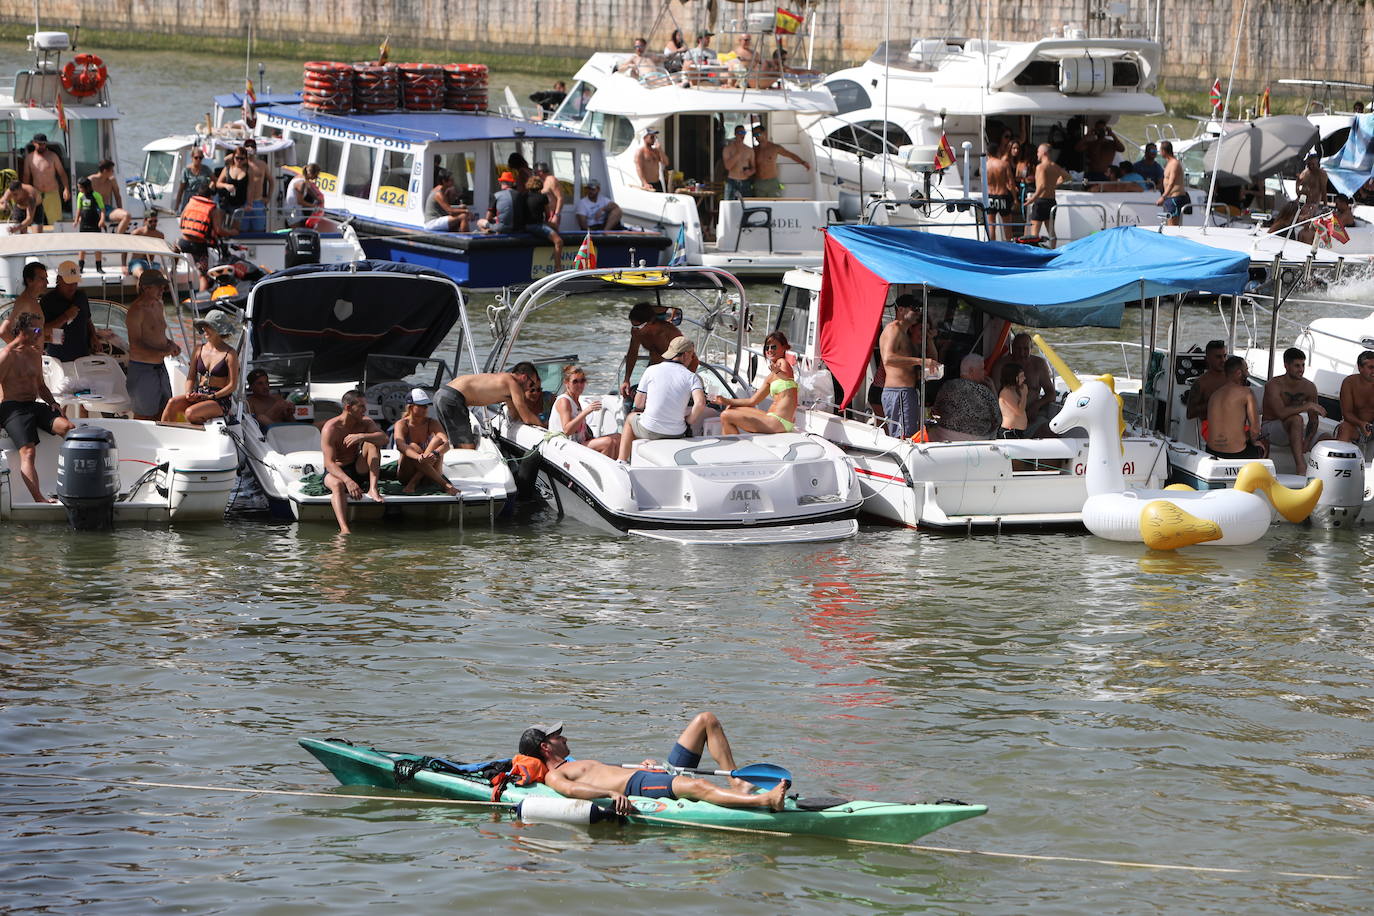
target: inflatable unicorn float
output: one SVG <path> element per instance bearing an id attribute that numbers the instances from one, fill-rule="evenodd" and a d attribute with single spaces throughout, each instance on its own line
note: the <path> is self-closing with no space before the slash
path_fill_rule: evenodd
<path id="1" fill-rule="evenodd" d="M 1197 491 L 1180 483 L 1158 490 L 1127 489 L 1123 472 L 1121 401 L 1110 375 L 1082 382 L 1038 334 L 1034 340 L 1071 389 L 1064 407 L 1048 426 L 1057 435 L 1079 426 L 1087 431 L 1089 444 L 1085 481 L 1088 497 L 1082 509 L 1083 524 L 1091 533 L 1110 540 L 1143 543 L 1154 549 L 1169 550 L 1198 544 L 1239 545 L 1252 543 L 1264 535 L 1272 521 L 1271 504 L 1283 517 L 1296 524 L 1309 516 L 1322 492 L 1322 480 L 1313 480 L 1299 491 L 1280 485 L 1263 462 L 1248 463 L 1237 476 L 1234 488 Z"/>

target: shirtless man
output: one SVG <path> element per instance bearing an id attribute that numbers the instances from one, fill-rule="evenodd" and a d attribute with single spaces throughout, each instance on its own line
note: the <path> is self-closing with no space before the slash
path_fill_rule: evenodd
<path id="1" fill-rule="evenodd" d="M 910 330 L 922 322 L 922 313 L 914 297 L 902 294 L 894 303 L 895 318 L 883 330 L 878 341 L 885 374 L 885 385 L 882 391 L 882 404 L 892 435 L 901 438 L 909 437 L 921 429 L 917 383 L 917 369 L 933 370 L 938 363 L 931 357 L 924 361 L 913 351 Z"/>
<path id="2" fill-rule="evenodd" d="M 1340 391 L 1340 403 L 1343 418 L 1336 431 L 1336 438 L 1340 441 L 1364 445 L 1374 434 L 1374 350 L 1365 350 L 1360 353 L 1356 361 L 1357 372 L 1343 380 Z"/>
<path id="3" fill-rule="evenodd" d="M 652 760 L 643 760 L 642 769 L 631 770 L 589 759 L 570 760 L 562 722 L 547 726 L 531 726 L 521 736 L 518 748 L 520 754 L 538 758 L 549 768 L 544 778 L 545 785 L 566 797 L 591 800 L 611 798 L 617 814 L 630 814 L 635 810 L 627 796 L 670 799 L 683 798 L 702 801 L 725 807 L 753 807 L 781 811 L 785 804 L 785 794 L 791 783 L 784 780 L 768 792 L 755 794 L 749 784 L 737 779 L 732 780 L 733 788 L 727 789 L 695 776 L 675 775 L 662 769 Z M 680 734 L 669 756 L 669 767 L 694 768 L 699 765 L 703 750 L 708 751 L 721 769 L 734 771 L 736 767 L 727 738 L 716 716 L 708 711 L 697 715 Z"/>
<path id="4" fill-rule="evenodd" d="M 634 54 L 621 62 L 616 69 L 616 71 L 637 79 L 658 68 L 657 64 L 653 57 L 648 51 L 646 38 L 640 37 L 634 40 Z"/>
<path id="5" fill-rule="evenodd" d="M 34 224 L 39 210 L 39 196 L 34 188 L 14 179 L 9 185 L 0 200 L 0 209 L 9 208 L 8 233 L 13 234 L 28 233 Z"/>
<path id="6" fill-rule="evenodd" d="M 456 448 L 467 448 L 477 445 L 477 437 L 472 431 L 469 407 L 504 405 L 508 417 L 536 427 L 544 427 L 537 414 L 529 409 L 526 393 L 530 376 L 538 374 L 529 363 L 520 363 L 511 372 L 479 374 L 457 377 L 436 392 L 432 398 L 436 417 L 442 425 L 452 446 Z"/>
<path id="7" fill-rule="evenodd" d="M 1009 354 L 997 362 L 992 371 L 992 378 L 1000 380 L 1002 366 L 1009 362 L 1016 362 L 1024 371 L 1027 390 L 1026 412 L 1028 436 L 1035 436 L 1048 418 L 1041 413 L 1055 402 L 1056 396 L 1050 367 L 1044 358 L 1031 354 L 1032 338 L 1028 332 L 1020 332 L 1013 337 Z"/>
<path id="8" fill-rule="evenodd" d="M 629 397 L 631 393 L 631 378 L 638 361 L 640 347 L 649 350 L 649 366 L 663 361 L 663 355 L 670 343 L 676 338 L 682 336 L 681 330 L 669 322 L 658 317 L 655 307 L 650 302 L 640 302 L 633 306 L 628 315 L 631 328 L 630 340 L 625 359 L 625 373 L 620 387 L 621 397 Z M 688 365 L 691 370 L 696 371 L 696 365 Z"/>
<path id="9" fill-rule="evenodd" d="M 378 503 L 385 501 L 378 489 L 381 448 L 386 444 L 387 435 L 367 414 L 367 400 L 358 390 L 350 390 L 341 397 L 343 413 L 325 422 L 321 428 L 321 446 L 325 471 L 324 484 L 331 494 L 331 503 L 341 534 L 351 533 L 347 523 L 347 501 L 362 498 L 362 484 L 367 483 L 367 497 Z"/>
<path id="10" fill-rule="evenodd" d="M 1293 457 L 1295 473 L 1304 474 L 1306 467 L 1305 456 L 1316 439 L 1319 419 L 1327 414 L 1318 402 L 1318 391 L 1314 383 L 1304 378 L 1305 354 L 1298 348 L 1289 348 L 1283 354 L 1284 374 L 1270 379 L 1264 389 L 1262 408 L 1263 436 L 1271 447 L 1289 445 Z"/>
<path id="11" fill-rule="evenodd" d="M 1043 143 L 1037 148 L 1038 162 L 1035 171 L 1035 190 L 1026 198 L 1027 213 L 1030 219 L 1030 236 L 1039 238 L 1042 226 L 1048 223 L 1050 240 L 1055 239 L 1053 223 L 1053 209 L 1056 203 L 1056 189 L 1068 179 L 1068 173 L 1053 160 L 1051 144 Z"/>
<path id="12" fill-rule="evenodd" d="M 38 195 L 45 214 L 47 225 L 55 226 L 62 217 L 62 201 L 70 200 L 69 178 L 59 156 L 48 148 L 46 134 L 35 134 L 32 141 L 33 150 L 25 155 L 22 162 L 20 179 L 24 184 L 32 186 Z"/>
<path id="13" fill-rule="evenodd" d="M 1248 459 L 1264 457 L 1264 451 L 1259 444 L 1260 425 L 1252 392 L 1246 381 L 1247 369 L 1245 360 L 1238 356 L 1231 356 L 1222 364 L 1226 382 L 1212 394 L 1207 405 L 1208 429 L 1206 447 L 1208 453 L 1221 459 Z"/>
<path id="14" fill-rule="evenodd" d="M 552 206 L 552 210 L 547 220 L 555 228 L 560 227 L 565 200 L 562 186 L 558 179 L 552 173 L 548 162 L 541 161 L 534 164 L 534 175 L 542 180 L 541 190 L 549 200 Z"/>
<path id="15" fill-rule="evenodd" d="M 14 322 L 15 336 L 0 352 L 0 421 L 20 455 L 20 474 L 33 500 L 39 503 L 53 502 L 42 495 L 35 463 L 39 429 L 61 438 L 75 425 L 60 415 L 55 399 L 43 380 L 42 365 L 42 348 L 43 324 L 40 317 L 26 311 Z"/>
<path id="16" fill-rule="evenodd" d="M 291 422 L 294 417 L 294 406 L 290 401 L 271 391 L 269 373 L 264 369 L 259 368 L 251 371 L 247 378 L 246 399 L 248 408 L 263 429 L 272 424 Z"/>
<path id="17" fill-rule="evenodd" d="M 734 128 L 734 139 L 724 147 L 722 158 L 726 171 L 724 200 L 742 199 L 752 193 L 751 180 L 755 170 L 754 157 L 754 149 L 745 142 L 746 128 L 741 124 Z"/>
<path id="18" fill-rule="evenodd" d="M 1107 181 L 1107 173 L 1117 154 L 1125 151 L 1125 145 L 1108 126 L 1104 119 L 1098 119 L 1092 132 L 1078 141 L 1076 149 L 1084 153 L 1084 178 L 1088 181 Z"/>
<path id="19" fill-rule="evenodd" d="M 1227 381 L 1223 368 L 1228 356 L 1227 344 L 1221 340 L 1213 340 L 1206 343 L 1204 359 L 1205 370 L 1193 380 L 1192 388 L 1186 396 L 1187 418 L 1206 420 L 1210 396 Z"/>
<path id="20" fill-rule="evenodd" d="M 1002 239 L 1012 241 L 1014 237 L 1013 229 L 1008 221 L 1011 215 L 1014 202 L 1014 165 L 1010 160 L 1011 137 L 1008 132 L 1002 138 L 997 149 L 988 156 L 986 171 L 988 198 L 987 214 L 989 239 L 996 239 L 997 226 L 1001 225 Z"/>
<path id="21" fill-rule="evenodd" d="M 127 384 L 135 419 L 153 420 L 158 418 L 172 395 L 169 377 L 163 361 L 165 357 L 180 355 L 181 347 L 169 338 L 164 309 L 163 297 L 169 285 L 165 275 L 155 267 L 144 270 L 139 276 L 137 297 L 127 307 L 126 325 L 130 347 L 127 371 Z"/>
<path id="22" fill-rule="evenodd" d="M 1175 155 L 1171 141 L 1160 142 L 1159 150 L 1164 161 L 1162 191 L 1155 205 L 1164 208 L 1168 225 L 1181 225 L 1184 208 L 1189 205 L 1190 200 L 1186 192 L 1184 171 L 1181 163 Z"/>
<path id="23" fill-rule="evenodd" d="M 670 167 L 668 158 L 663 150 L 657 145 L 659 131 L 651 127 L 645 130 L 642 145 L 635 156 L 636 169 L 643 189 L 664 192 L 664 179 Z"/>
<path id="24" fill-rule="evenodd" d="M 766 128 L 759 126 L 753 129 L 754 142 L 754 169 L 753 192 L 756 197 L 771 198 L 782 197 L 783 186 L 778 176 L 777 157 L 782 155 L 804 166 L 808 172 L 811 168 L 810 164 L 790 151 L 768 139 Z"/>
<path id="25" fill-rule="evenodd" d="M 7 342 L 14 340 L 18 319 L 25 314 L 33 314 L 41 327 L 46 323 L 40 300 L 47 292 L 48 274 L 45 266 L 37 261 L 25 264 L 21 274 L 23 286 L 21 292 L 14 300 L 9 314 L 0 326 L 0 340 Z"/>
<path id="26" fill-rule="evenodd" d="M 1307 154 L 1303 171 L 1298 175 L 1296 183 L 1296 191 L 1298 200 L 1306 204 L 1320 205 L 1325 203 L 1328 190 L 1328 180 L 1327 175 L 1320 165 L 1320 157 L 1318 152 L 1314 151 Z"/>
<path id="27" fill-rule="evenodd" d="M 124 233 L 128 231 L 132 216 L 124 207 L 121 190 L 115 178 L 115 163 L 108 158 L 100 162 L 97 172 L 88 176 L 94 192 L 100 195 L 104 202 L 104 214 L 107 224 L 116 226 L 112 231 L 116 233 Z"/>
<path id="28" fill-rule="evenodd" d="M 274 192 L 275 182 L 266 163 L 257 154 L 256 140 L 251 136 L 243 141 L 242 148 L 247 151 L 247 158 L 243 164 L 249 175 L 244 206 L 239 223 L 239 232 L 263 232 L 267 230 L 267 218 L 266 209 L 267 201 L 271 200 Z"/>

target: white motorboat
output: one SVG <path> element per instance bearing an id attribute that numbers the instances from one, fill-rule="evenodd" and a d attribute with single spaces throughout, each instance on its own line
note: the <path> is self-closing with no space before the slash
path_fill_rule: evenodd
<path id="1" fill-rule="evenodd" d="M 820 172 L 825 183 L 845 192 L 894 199 L 983 200 L 982 172 L 985 150 L 997 147 L 1004 130 L 1034 147 L 1047 141 L 1056 147 L 1059 161 L 1073 172 L 1081 171 L 1081 155 L 1073 147 L 1098 119 L 1114 124 L 1120 117 L 1163 113 L 1164 105 L 1153 92 L 1159 81 L 1161 49 L 1157 42 L 1135 38 L 1088 38 L 1068 27 L 1064 35 L 1027 43 L 932 37 L 882 43 L 862 65 L 828 74 L 822 85 L 834 96 L 837 113 L 807 120 L 806 129 L 817 146 Z M 1122 184 L 1069 184 L 1059 188 L 1052 232 L 1061 243 L 1119 225 L 1155 225 L 1159 220 L 1158 191 Z M 923 208 L 892 208 L 888 222 L 926 226 L 947 234 L 978 238 L 983 229 L 964 214 L 930 206 Z M 955 153 L 955 164 L 934 175 L 933 158 L 944 136 Z M 1206 195 L 1189 193 L 1199 205 Z"/>
<path id="2" fill-rule="evenodd" d="M 400 417 L 409 391 L 417 386 L 431 392 L 448 381 L 466 355 L 468 367 L 476 363 L 462 292 L 454 281 L 438 271 L 413 265 L 364 261 L 347 264 L 299 266 L 273 275 L 255 285 L 248 294 L 241 366 L 245 376 L 258 367 L 267 371 L 271 388 L 296 403 L 296 421 L 262 426 L 241 393 L 234 409 L 238 425 L 230 429 L 276 516 L 305 521 L 333 521 L 329 495 L 323 484 L 324 465 L 317 423 L 339 413 L 341 395 L 356 388 L 368 399 L 370 415 L 386 430 Z M 420 487 L 413 493 L 385 492 L 382 505 L 365 497 L 348 502 L 351 521 L 395 516 L 461 525 L 466 517 L 492 519 L 515 488 L 512 475 L 494 442 L 484 437 L 474 449 L 453 448 L 444 454 L 442 473 L 459 492 L 455 498 L 434 487 Z M 453 365 L 434 355 L 455 327 L 458 331 Z M 384 448 L 381 459 L 384 468 L 401 458 L 395 448 Z"/>
<path id="3" fill-rule="evenodd" d="M 800 271 L 789 274 L 780 316 L 770 324 L 799 342 L 799 372 L 828 368 L 848 399 L 868 389 L 871 357 L 889 298 L 907 292 L 923 300 L 922 313 L 936 323 L 948 375 L 956 374 L 961 355 L 982 354 L 990 364 L 1003 353 L 1011 323 L 1034 327 L 1119 326 L 1124 302 L 1203 288 L 1239 289 L 1246 280 L 1245 260 L 1134 228 L 1110 229 L 1055 252 L 998 242 L 986 243 L 888 227 L 864 226 L 834 228 L 828 241 L 826 275 Z M 864 512 L 906 526 L 962 530 L 1081 525 L 1087 463 L 1087 437 L 989 439 L 945 436 L 937 425 L 914 439 L 896 438 L 851 407 L 838 411 L 822 397 L 798 411 L 798 426 L 838 444 L 854 462 L 864 494 Z M 1163 440 L 1143 430 L 1123 437 L 1124 475 L 1133 487 L 1162 486 L 1168 468 Z"/>
<path id="4" fill-rule="evenodd" d="M 678 242 L 677 263 L 718 267 L 739 275 L 779 276 L 792 266 L 820 264 L 823 230 L 828 224 L 858 217 L 858 213 L 841 214 L 820 170 L 818 152 L 801 125 L 805 119 L 834 113 L 834 103 L 827 92 L 790 85 L 752 89 L 748 84 L 774 82 L 727 70 L 695 71 L 690 82 L 685 74 L 656 70 L 633 75 L 618 69 L 625 55 L 597 52 L 577 72 L 576 81 L 552 120 L 604 138 L 613 197 L 629 223 L 659 229 Z M 726 200 L 720 150 L 739 128 L 765 127 L 771 140 L 803 160 L 803 165 L 781 156 L 777 159 L 783 195 Z M 661 191 L 644 187 L 635 162 L 647 129 L 654 129 L 671 165 L 658 179 Z"/>
<path id="5" fill-rule="evenodd" d="M 20 478 L 18 450 L 6 433 L 0 432 L 0 518 L 17 521 L 45 521 L 100 526 L 112 519 L 116 522 L 183 522 L 221 519 L 234 483 L 238 462 L 233 442 L 225 433 L 223 424 L 214 420 L 202 429 L 124 418 L 130 407 L 122 362 L 128 358 L 122 301 L 91 298 L 92 319 L 103 351 L 65 363 L 44 355 L 44 381 L 62 406 L 73 412 L 80 408 L 91 415 L 73 419 L 78 426 L 64 441 L 40 432 L 36 463 L 42 494 L 66 497 L 62 480 L 81 469 L 65 449 L 87 450 L 79 457 L 93 457 L 102 476 L 97 499 L 68 499 L 66 504 L 35 501 Z M 127 235 L 94 233 L 43 233 L 0 236 L 0 288 L 11 297 L 21 290 L 23 264 L 41 260 L 55 278 L 58 263 L 74 258 L 80 250 L 114 259 L 123 256 L 144 258 L 175 278 L 175 265 L 184 259 L 162 240 Z M 184 354 L 193 350 L 189 317 L 179 313 L 169 326 L 184 355 L 165 360 L 174 393 L 183 390 L 187 364 Z M 185 291 L 173 286 L 173 300 L 179 302 Z"/>
<path id="6" fill-rule="evenodd" d="M 476 423 L 488 427 L 510 455 L 525 458 L 521 492 L 539 492 L 560 512 L 605 531 L 688 543 L 751 544 L 823 541 L 849 537 L 856 532 L 860 495 L 854 471 L 839 448 L 817 436 L 803 433 L 720 435 L 720 419 L 713 411 L 683 439 L 635 440 L 629 461 L 623 464 L 583 444 L 486 408 L 473 408 Z M 541 336 L 533 321 L 541 311 L 572 296 L 594 294 L 598 299 L 651 294 L 661 307 L 681 307 L 701 363 L 698 373 L 709 395 L 744 396 L 747 390 L 739 373 L 750 309 L 744 289 L 733 275 L 717 268 L 668 268 L 645 272 L 568 271 L 533 284 L 507 305 L 492 311 L 495 338 L 485 371 L 508 371 L 516 360 L 534 362 L 549 392 L 557 392 L 564 365 L 577 357 L 550 358 L 530 348 Z M 625 404 L 616 390 L 586 419 L 594 436 L 618 434 L 625 422 Z"/>

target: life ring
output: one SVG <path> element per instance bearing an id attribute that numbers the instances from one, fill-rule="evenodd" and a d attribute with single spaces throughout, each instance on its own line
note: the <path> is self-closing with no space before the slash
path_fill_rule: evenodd
<path id="1" fill-rule="evenodd" d="M 77 55 L 65 65 L 61 73 L 61 81 L 64 89 L 70 94 L 77 97 L 85 97 L 98 93 L 108 79 L 108 70 L 98 55 L 82 53 Z"/>

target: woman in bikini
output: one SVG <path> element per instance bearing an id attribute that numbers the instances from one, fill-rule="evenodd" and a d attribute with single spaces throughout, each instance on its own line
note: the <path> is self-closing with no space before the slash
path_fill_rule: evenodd
<path id="1" fill-rule="evenodd" d="M 560 430 L 572 440 L 610 457 L 616 457 L 621 439 L 619 434 L 593 437 L 586 423 L 587 416 L 601 408 L 601 398 L 590 398 L 584 403 L 582 399 L 586 388 L 587 380 L 584 370 L 579 366 L 570 364 L 563 368 L 564 389 L 553 402 L 552 410 L 558 417 Z"/>
<path id="2" fill-rule="evenodd" d="M 761 433 L 782 433 L 795 431 L 795 415 L 798 403 L 798 384 L 795 380 L 793 366 L 787 358 L 789 344 L 782 332 L 774 332 L 765 339 L 763 350 L 770 363 L 770 374 L 761 387 L 748 399 L 718 397 L 716 404 L 724 409 L 721 417 L 722 435 L 733 435 L 740 432 Z M 768 396 L 772 398 L 770 410 L 766 413 L 758 409 L 757 405 Z"/>
<path id="3" fill-rule="evenodd" d="M 414 494 L 419 486 L 427 479 L 442 489 L 450 496 L 458 496 L 460 491 L 442 474 L 443 456 L 452 448 L 441 423 L 427 414 L 433 400 L 424 389 L 416 388 L 411 391 L 404 414 L 393 426 L 392 435 L 396 447 L 401 454 L 398 470 L 399 479 L 404 482 L 403 494 Z"/>
<path id="4" fill-rule="evenodd" d="M 234 325 L 223 311 L 216 308 L 194 323 L 196 330 L 205 336 L 204 342 L 197 348 L 187 377 L 185 394 L 172 398 L 165 407 L 160 422 L 176 422 L 184 412 L 186 422 L 202 425 L 209 419 L 228 415 L 239 372 L 239 360 L 237 351 L 226 343 L 225 338 L 233 333 Z"/>

